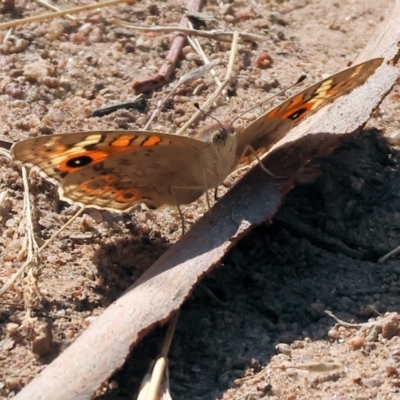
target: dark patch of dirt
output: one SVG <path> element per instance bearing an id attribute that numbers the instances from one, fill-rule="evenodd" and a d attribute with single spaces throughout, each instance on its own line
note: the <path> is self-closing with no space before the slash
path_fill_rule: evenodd
<path id="1" fill-rule="evenodd" d="M 271 224 L 264 224 L 247 236 L 228 254 L 222 266 L 205 278 L 182 309 L 176 335 L 170 357 L 171 365 L 170 377 L 173 399 L 322 399 L 335 397 L 340 399 L 393 398 L 400 393 L 397 371 L 400 366 L 400 327 L 395 328 L 393 337 L 384 337 L 380 331 L 374 334 L 373 329 L 333 328 L 336 322 L 323 311 L 328 309 L 343 320 L 362 323 L 388 312 L 400 313 L 400 261 L 395 257 L 384 264 L 378 264 L 377 259 L 397 246 L 400 240 L 400 165 L 400 153 L 391 149 L 377 131 L 372 130 L 345 140 L 333 154 L 315 161 L 314 170 L 317 166 L 322 174 L 313 183 L 300 185 L 290 192 Z M 118 391 L 102 398 L 127 398 L 135 384 L 130 377 L 138 374 L 129 365 L 115 376 L 120 386 Z M 289 368 L 314 363 L 333 363 L 341 365 L 337 370 L 326 373 L 313 373 Z M 158 332 L 145 340 L 134 352 L 134 358 L 143 353 L 148 358 L 156 356 Z"/>

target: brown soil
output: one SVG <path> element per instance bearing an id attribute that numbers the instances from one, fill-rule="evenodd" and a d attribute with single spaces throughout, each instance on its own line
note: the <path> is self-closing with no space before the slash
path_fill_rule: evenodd
<path id="1" fill-rule="evenodd" d="M 332 155 L 315 161 L 315 166 L 322 172 L 315 182 L 297 186 L 287 197 L 272 224 L 261 226 L 243 239 L 218 268 L 204 280 L 182 310 L 170 357 L 170 377 L 173 399 L 400 399 L 400 301 L 400 264 L 396 255 L 383 265 L 376 260 L 400 244 L 398 152 L 390 148 L 375 129 L 355 138 L 348 138 Z M 155 6 L 145 2 L 91 12 L 82 24 L 61 19 L 17 28 L 9 45 L 2 40 L 0 60 L 3 72 L 0 84 L 1 139 L 14 141 L 42 134 L 95 129 L 139 129 L 171 88 L 165 88 L 146 97 L 146 110 L 121 110 L 101 118 L 90 117 L 92 109 L 133 98 L 131 83 L 137 76 L 157 72 L 173 35 L 124 34 L 108 22 L 113 15 L 140 24 L 170 24 L 180 20 L 180 4 L 172 0 Z M 41 297 L 28 277 L 3 296 L 2 302 L 15 304 L 23 297 L 30 310 L 5 304 L 1 306 L 0 365 L 0 396 L 11 398 L 61 352 L 180 235 L 180 223 L 175 209 L 149 211 L 139 207 L 126 216 L 92 210 L 76 220 L 41 257 L 37 276 Z M 276 79 L 282 87 L 293 83 L 304 70 L 309 77 L 303 87 L 346 67 L 374 34 L 392 2 L 296 0 L 284 2 L 280 1 L 233 2 L 231 14 L 237 19 L 225 18 L 215 1 L 203 9 L 217 18 L 206 26 L 234 28 L 260 34 L 267 31 L 265 42 L 256 48 L 246 45 L 240 49 L 236 83 L 229 103 L 223 101 L 213 115 L 230 119 L 258 99 L 277 92 Z M 22 179 L 18 167 L 1 157 L 0 190 L 8 189 L 10 194 L 0 210 L 0 281 L 4 283 L 25 259 Z M 30 179 L 34 216 L 34 230 L 39 246 L 75 213 L 75 209 L 64 204 L 58 209 L 54 187 L 33 172 Z M 143 360 L 138 366 L 130 362 L 105 385 L 98 399 L 129 399 L 135 394 L 150 359 L 157 353 L 164 330 L 153 331 L 134 351 L 133 358 Z M 190 97 L 187 103 L 174 102 L 160 116 L 151 129 L 173 132 L 193 113 L 193 102 L 201 103 L 215 87 L 211 77 L 204 76 L 204 90 L 195 96 L 190 85 L 181 94 Z M 389 96 L 369 125 L 394 131 L 399 127 L 398 94 Z M 45 12 L 33 2 L 20 1 L 14 11 L 3 10 L 2 21 Z M 363 322 L 390 313 L 373 324 L 360 327 L 334 327 L 335 321 L 323 312 L 328 309 L 345 321 Z M 174 78 L 178 78 L 198 66 L 191 49 L 187 46 Z M 227 59 L 229 46 L 202 41 L 208 54 Z M 256 57 L 265 51 L 273 58 L 272 68 L 261 69 L 253 65 Z M 205 211 L 204 199 L 185 208 L 186 215 L 194 219 Z M 331 372 L 319 372 L 322 367 L 333 363 L 339 366 Z M 289 367 L 313 364 L 317 372 Z"/>

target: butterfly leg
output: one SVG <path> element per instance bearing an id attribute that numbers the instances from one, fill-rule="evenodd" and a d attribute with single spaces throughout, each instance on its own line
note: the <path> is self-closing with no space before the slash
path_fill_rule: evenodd
<path id="1" fill-rule="evenodd" d="M 185 233 L 185 219 L 179 204 L 177 202 L 177 208 L 181 221 L 181 223 L 182 237 Z"/>
<path id="2" fill-rule="evenodd" d="M 218 186 L 217 186 L 214 191 L 214 200 L 217 201 L 221 198 L 220 197 L 218 194 Z"/>
<path id="3" fill-rule="evenodd" d="M 257 153 L 251 145 L 247 145 L 243 152 L 242 156 L 240 157 L 242 158 L 249 152 L 256 158 L 262 170 L 272 177 L 277 178 L 277 176 L 275 175 L 265 167 L 258 155 Z"/>
<path id="4" fill-rule="evenodd" d="M 182 236 L 184 235 L 185 231 L 185 219 L 182 211 L 180 207 L 180 203 L 177 198 L 179 198 L 178 193 L 184 191 L 197 191 L 206 192 L 208 209 L 210 213 L 210 206 L 208 194 L 206 187 L 198 186 L 189 186 L 185 187 L 181 186 L 170 186 L 170 191 L 175 201 L 179 215 L 181 220 L 182 232 Z"/>

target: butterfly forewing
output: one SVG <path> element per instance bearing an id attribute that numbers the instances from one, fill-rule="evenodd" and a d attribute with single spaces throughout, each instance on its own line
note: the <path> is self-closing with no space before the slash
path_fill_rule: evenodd
<path id="1" fill-rule="evenodd" d="M 332 102 L 339 97 L 348 93 L 357 87 L 363 84 L 383 62 L 383 58 L 377 58 L 352 67 L 327 78 L 296 94 L 275 108 L 260 117 L 248 126 L 244 131 L 239 134 L 237 148 L 235 169 L 239 169 L 255 160 L 255 156 L 248 151 L 249 145 L 257 154 L 259 158 L 265 155 L 271 147 L 284 137 L 291 127 L 296 125 L 306 117 L 317 111 L 325 105 Z"/>
<path id="2" fill-rule="evenodd" d="M 170 189 L 173 186 L 195 187 L 187 193 L 177 194 L 179 203 L 188 203 L 198 198 L 205 190 L 203 171 L 200 173 L 204 159 L 212 159 L 209 149 L 209 144 L 195 139 L 157 132 L 133 131 L 100 131 L 96 132 L 78 132 L 31 139 L 15 144 L 11 150 L 15 159 L 37 166 L 48 177 L 60 184 L 60 194 L 63 199 L 87 205 L 124 211 L 141 201 L 155 207 L 165 204 L 175 204 Z"/>

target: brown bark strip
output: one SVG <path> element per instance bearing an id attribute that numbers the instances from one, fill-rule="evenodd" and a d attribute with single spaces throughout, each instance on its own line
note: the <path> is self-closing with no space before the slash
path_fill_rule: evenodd
<path id="1" fill-rule="evenodd" d="M 152 92 L 164 86 L 168 81 L 175 68 L 183 47 L 186 41 L 187 34 L 179 33 L 174 39 L 165 60 L 158 73 L 150 77 L 139 80 L 135 80 L 132 85 L 135 92 L 135 94 Z M 203 0 L 188 0 L 187 5 L 187 10 L 201 11 L 203 4 Z M 187 17 L 183 16 L 180 22 L 180 27 L 187 28 L 189 27 L 188 23 L 189 21 Z"/>

